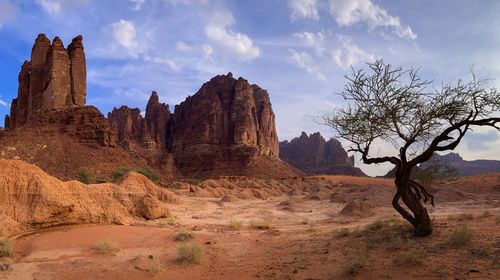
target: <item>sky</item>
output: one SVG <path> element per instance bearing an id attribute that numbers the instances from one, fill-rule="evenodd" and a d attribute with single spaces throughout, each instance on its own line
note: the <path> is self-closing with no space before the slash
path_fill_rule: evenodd
<path id="1" fill-rule="evenodd" d="M 17 95 L 17 76 L 23 61 L 30 58 L 31 47 L 38 33 L 44 33 L 51 39 L 58 35 L 67 45 L 73 37 L 82 34 L 87 58 L 87 103 L 98 107 L 104 114 L 122 105 L 144 109 L 152 90 L 159 92 L 161 101 L 170 104 L 171 108 L 196 92 L 204 82 L 216 75 L 232 72 L 235 77 L 242 77 L 268 90 L 276 117 L 277 132 L 280 140 L 289 140 L 303 132 L 310 133 L 318 131 L 327 139 L 337 136 L 332 129 L 318 123 L 318 117 L 344 104 L 336 93 L 341 91 L 346 81 L 344 76 L 353 68 L 358 69 L 366 67 L 366 63 L 379 59 L 396 66 L 419 68 L 422 78 L 434 81 L 432 88 L 438 88 L 442 83 L 470 78 L 470 68 L 479 76 L 490 79 L 490 86 L 500 87 L 500 2 L 492 0 L 474 1 L 465 0 L 443 1 L 419 0 L 251 0 L 36 0 L 32 1 L 0 0 L 0 116 L 8 113 L 10 101 Z M 500 159 L 500 133 L 491 129 L 478 129 L 466 136 L 457 150 L 465 159 Z M 370 175 L 380 175 L 391 169 L 390 165 L 362 165 L 357 154 L 357 165 Z M 381 143 L 376 151 L 380 155 L 390 151 L 390 147 Z"/>

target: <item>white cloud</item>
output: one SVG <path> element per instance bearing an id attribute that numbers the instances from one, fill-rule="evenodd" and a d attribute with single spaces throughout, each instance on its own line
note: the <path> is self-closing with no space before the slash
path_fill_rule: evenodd
<path id="1" fill-rule="evenodd" d="M 130 21 L 124 20 L 118 20 L 120 21 L 110 24 L 110 26 L 114 41 L 129 52 L 130 55 L 135 56 L 139 53 L 139 45 L 136 38 L 136 29 L 134 23 Z"/>
<path id="2" fill-rule="evenodd" d="M 0 99 L 0 105 L 7 107 L 8 107 L 7 101 L 6 103 L 4 100 Z"/>
<path id="3" fill-rule="evenodd" d="M 186 52 L 190 52 L 194 50 L 195 48 L 192 46 L 191 46 L 184 42 L 177 42 L 176 45 L 176 49 L 180 51 Z"/>
<path id="4" fill-rule="evenodd" d="M 61 11 L 61 4 L 59 0 L 37 0 L 37 2 L 45 12 L 49 13 L 47 14 L 55 15 L 59 14 Z"/>
<path id="5" fill-rule="evenodd" d="M 207 4 L 208 2 L 208 0 L 164 0 L 165 3 L 172 5 L 176 5 L 180 4 L 185 5 L 192 5 L 203 4 Z"/>
<path id="6" fill-rule="evenodd" d="M 304 18 L 319 19 L 318 9 L 318 5 L 317 0 L 289 0 L 288 2 L 288 6 L 291 10 L 291 18 L 295 20 L 295 19 Z"/>
<path id="7" fill-rule="evenodd" d="M 297 51 L 293 49 L 288 49 L 289 53 L 289 58 L 292 63 L 299 68 L 304 70 L 310 74 L 321 80 L 325 80 L 326 78 L 322 72 L 317 68 L 317 65 L 314 60 L 312 56 L 308 53 L 304 51 Z"/>
<path id="8" fill-rule="evenodd" d="M 229 30 L 225 27 L 213 25 L 208 25 L 205 29 L 206 36 L 221 50 L 225 53 L 235 56 L 237 60 L 245 61 L 252 60 L 260 56 L 261 51 L 253 42 L 247 35 Z"/>
<path id="9" fill-rule="evenodd" d="M 297 33 L 294 33 L 293 36 L 300 39 L 306 46 L 314 48 L 315 52 L 319 55 L 323 55 L 325 51 L 325 35 L 321 32 L 314 33 L 308 32 L 301 32 Z"/>
<path id="10" fill-rule="evenodd" d="M 331 15 L 335 20 L 339 26 L 351 26 L 359 22 L 367 24 L 370 30 L 380 27 L 390 27 L 394 28 L 394 32 L 398 37 L 414 40 L 417 36 L 409 26 L 402 26 L 399 18 L 389 14 L 386 10 L 375 4 L 370 0 L 329 0 L 329 10 Z"/>
<path id="11" fill-rule="evenodd" d="M 350 38 L 346 36 L 340 36 L 339 40 L 342 46 L 342 48 L 335 49 L 332 53 L 331 57 L 333 62 L 337 65 L 342 68 L 347 68 L 360 62 L 372 62 L 376 60 L 377 56 L 362 49 L 352 42 Z"/>
<path id="12" fill-rule="evenodd" d="M 144 61 L 162 65 L 166 65 L 170 70 L 175 71 L 180 71 L 180 67 L 172 60 L 164 58 L 156 57 L 151 57 L 146 55 L 144 58 Z"/>
<path id="13" fill-rule="evenodd" d="M 0 29 L 2 29 L 3 23 L 14 18 L 15 14 L 16 14 L 16 9 L 14 5 L 8 0 L 0 0 Z"/>
<path id="14" fill-rule="evenodd" d="M 142 9 L 142 5 L 144 4 L 146 0 L 131 0 L 129 1 L 133 3 L 133 5 L 131 9 L 134 11 L 140 11 Z"/>

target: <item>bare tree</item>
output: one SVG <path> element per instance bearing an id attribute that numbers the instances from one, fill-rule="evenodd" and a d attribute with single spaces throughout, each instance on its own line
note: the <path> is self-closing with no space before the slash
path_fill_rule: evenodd
<path id="1" fill-rule="evenodd" d="M 412 169 L 419 164 L 430 159 L 434 152 L 451 150 L 455 149 L 468 131 L 475 126 L 490 126 L 500 131 L 500 94 L 495 88 L 485 89 L 485 80 L 477 79 L 473 73 L 471 82 L 459 81 L 455 84 L 443 84 L 439 90 L 434 89 L 432 94 L 424 92 L 431 82 L 422 80 L 417 70 L 411 69 L 395 68 L 381 60 L 368 64 L 371 73 L 361 70 L 352 70 L 352 74 L 345 77 L 348 81 L 340 95 L 346 100 L 347 107 L 337 109 L 330 115 L 324 117 L 325 123 L 335 129 L 340 136 L 353 144 L 349 151 L 359 152 L 365 164 L 391 163 L 395 165 L 395 184 L 397 189 L 392 201 L 393 207 L 412 225 L 417 236 L 426 236 L 432 234 L 432 224 L 427 211 L 422 202 L 434 204 L 433 196 L 426 190 L 424 186 L 410 177 Z M 392 143 L 398 152 L 393 155 L 373 155 L 372 147 L 381 141 Z M 401 199 L 406 208 L 399 203 Z"/>

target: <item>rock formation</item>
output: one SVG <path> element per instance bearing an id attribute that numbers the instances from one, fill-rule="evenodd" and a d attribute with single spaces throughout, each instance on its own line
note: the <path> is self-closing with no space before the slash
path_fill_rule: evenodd
<path id="1" fill-rule="evenodd" d="M 152 152 L 161 153 L 169 150 L 171 138 L 171 115 L 168 104 L 159 103 L 159 98 L 157 93 L 153 91 L 147 105 L 146 110 L 145 117 L 141 117 L 141 112 L 139 108 L 132 109 L 126 106 L 115 108 L 108 115 L 108 119 L 115 134 L 117 135 L 119 144 L 127 149 L 136 151 L 142 148 Z"/>
<path id="2" fill-rule="evenodd" d="M 319 132 L 314 133 L 308 136 L 304 131 L 301 136 L 295 138 L 290 141 L 284 141 L 280 143 L 280 155 L 283 160 L 307 174 L 316 175 L 324 175 L 328 174 L 332 175 L 341 174 L 357 176 L 367 176 L 358 168 L 354 167 L 354 156 L 349 157 L 339 141 L 333 138 L 327 141 L 323 138 Z"/>
<path id="3" fill-rule="evenodd" d="M 32 50 L 31 60 L 24 63 L 19 74 L 19 88 L 17 98 L 12 100 L 10 113 L 5 119 L 6 129 L 0 135 L 0 146 L 13 145 L 16 141 L 27 142 L 36 140 L 41 147 L 47 147 L 46 139 L 51 139 L 60 146 L 50 145 L 54 157 L 48 160 L 47 154 L 36 146 L 34 151 L 29 149 L 34 145 L 28 143 L 19 149 L 17 156 L 8 151 L 6 155 L 23 159 L 43 167 L 60 178 L 73 178 L 82 162 L 76 158 L 81 151 L 81 158 L 92 161 L 88 148 L 103 149 L 110 146 L 114 151 L 107 150 L 108 158 L 104 158 L 100 168 L 92 165 L 92 170 L 101 173 L 102 178 L 106 178 L 117 165 L 123 163 L 155 169 L 166 179 L 173 175 L 181 177 L 204 178 L 212 176 L 231 175 L 265 177 L 280 177 L 295 176 L 302 173 L 279 159 L 279 144 L 275 128 L 275 118 L 268 93 L 256 85 L 252 85 L 242 78 L 236 79 L 230 74 L 216 76 L 202 86 L 197 93 L 175 107 L 175 113 L 171 113 L 168 105 L 160 102 L 158 94 L 153 91 L 147 104 L 144 118 L 139 109 L 132 109 L 126 106 L 113 109 L 106 120 L 96 107 L 86 106 L 86 76 L 85 55 L 81 36 L 75 37 L 66 49 L 58 36 L 51 42 L 41 33 L 37 38 Z M 68 151 L 69 147 L 79 149 L 74 156 Z M 62 171 L 55 169 L 54 165 L 62 165 Z"/>
<path id="4" fill-rule="evenodd" d="M 267 92 L 256 85 L 251 85 L 243 78 L 236 79 L 230 74 L 216 76 L 202 86 L 197 93 L 175 107 L 175 113 L 170 113 L 168 105 L 159 103 L 158 93 L 153 92 L 146 107 L 145 118 L 142 117 L 139 109 L 133 109 L 123 106 L 108 113 L 108 118 L 121 146 L 144 155 L 164 168 L 172 167 L 176 175 L 183 177 L 205 178 L 210 176 L 229 175 L 269 176 L 273 177 L 298 175 L 296 171 L 279 159 L 278 141 L 275 129 L 274 115 Z"/>
<path id="5" fill-rule="evenodd" d="M 67 50 L 64 47 L 63 43 L 59 37 L 55 37 L 52 44 L 44 34 L 39 34 L 32 49 L 31 61 L 25 61 L 21 68 L 18 79 L 19 83 L 18 94 L 17 98 L 12 101 L 8 127 L 12 128 L 26 124 L 30 120 L 51 111 L 70 107 L 81 106 L 85 106 L 86 90 L 86 67 L 85 54 L 83 50 L 82 36 L 75 37 Z"/>
<path id="6" fill-rule="evenodd" d="M 205 170 L 229 170 L 238 171 L 248 165 L 252 159 L 260 157 L 279 162 L 278 140 L 276 135 L 274 115 L 267 92 L 255 85 L 250 85 L 244 78 L 234 79 L 230 73 L 226 75 L 220 75 L 213 78 L 202 86 L 198 92 L 175 107 L 175 112 L 173 116 L 173 135 L 172 150 L 177 168 L 188 175 Z"/>
<path id="7" fill-rule="evenodd" d="M 129 173 L 116 184 L 108 183 L 93 185 L 88 185 L 75 181 L 63 182 L 47 174 L 37 167 L 19 160 L 0 160 L 0 232 L 12 235 L 25 233 L 29 231 L 51 226 L 73 224 L 104 223 L 130 224 L 137 219 L 155 219 L 169 216 L 168 204 L 179 202 L 175 194 L 157 186 L 142 175 L 135 173 Z"/>

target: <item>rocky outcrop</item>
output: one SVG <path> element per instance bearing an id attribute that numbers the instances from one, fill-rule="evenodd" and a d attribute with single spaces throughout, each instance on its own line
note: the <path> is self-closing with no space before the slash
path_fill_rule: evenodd
<path id="1" fill-rule="evenodd" d="M 146 137 L 157 145 L 157 149 L 162 151 L 167 149 L 171 144 L 172 127 L 171 120 L 171 114 L 169 109 L 169 105 L 164 103 L 160 103 L 158 95 L 154 90 L 151 96 L 146 107 L 145 118 L 145 127 L 148 129 L 143 132 L 150 137 Z"/>
<path id="2" fill-rule="evenodd" d="M 289 167 L 285 167 L 279 159 L 278 141 L 275 129 L 275 119 L 268 93 L 256 85 L 251 85 L 244 78 L 235 79 L 230 72 L 228 75 L 220 75 L 213 78 L 202 86 L 195 95 L 189 97 L 183 102 L 175 107 L 175 112 L 173 116 L 173 131 L 172 152 L 174 156 L 175 164 L 182 174 L 189 174 L 203 177 L 218 171 L 220 175 L 248 175 L 249 170 L 253 163 L 260 160 L 268 163 L 261 163 L 269 168 L 273 165 L 276 173 L 285 176 L 295 174 Z M 263 173 L 271 174 L 272 170 Z"/>
<path id="3" fill-rule="evenodd" d="M 211 153 L 220 149 L 237 146 L 254 149 L 255 154 L 275 158 L 279 157 L 278 141 L 275 129 L 274 115 L 267 92 L 255 85 L 250 85 L 244 78 L 234 79 L 230 73 L 226 75 L 220 75 L 213 78 L 202 86 L 194 96 L 189 97 L 175 108 L 174 121 L 174 138 L 172 150 L 175 154 L 188 153 L 193 150 L 202 150 Z"/>
<path id="4" fill-rule="evenodd" d="M 80 35 L 73 39 L 68 48 L 68 52 L 70 60 L 71 67 L 71 71 L 70 75 L 71 79 L 71 89 L 72 103 L 77 106 L 84 106 L 86 103 L 86 60 L 82 41 L 83 37 Z"/>
<path id="5" fill-rule="evenodd" d="M 327 141 L 323 138 L 319 132 L 308 135 L 303 131 L 301 136 L 295 138 L 290 141 L 284 141 L 280 143 L 280 155 L 283 160 L 307 174 L 314 175 L 335 175 L 340 174 L 358 176 L 367 176 L 358 168 L 354 167 L 354 156 L 349 157 L 339 141 L 333 138 Z"/>
<path id="6" fill-rule="evenodd" d="M 146 107 L 145 117 L 143 118 L 139 108 L 130 108 L 126 106 L 115 108 L 108 114 L 108 118 L 111 125 L 112 129 L 118 138 L 118 143 L 123 147 L 135 151 L 139 151 L 144 148 L 150 152 L 161 153 L 169 151 L 171 139 L 171 115 L 168 104 L 160 103 L 157 92 L 153 91 Z"/>
<path id="7" fill-rule="evenodd" d="M 142 175 L 135 173 L 129 173 L 116 184 L 109 183 L 94 185 L 88 185 L 75 181 L 63 182 L 47 174 L 37 167 L 19 160 L 0 160 L 0 222 L 0 232 L 6 233 L 10 235 L 22 234 L 37 229 L 59 225 L 98 223 L 108 223 L 129 224 L 138 219 L 155 219 L 169 216 L 168 204 L 178 203 L 177 197 L 170 192 L 157 186 Z"/>
<path id="8" fill-rule="evenodd" d="M 251 84 L 243 78 L 236 79 L 230 74 L 216 76 L 202 86 L 197 93 L 175 107 L 175 113 L 171 113 L 168 105 L 160 102 L 158 94 L 153 91 L 147 104 L 144 118 L 139 108 L 134 109 L 124 106 L 112 110 L 106 120 L 96 107 L 86 106 L 86 76 L 85 55 L 81 36 L 75 37 L 66 49 L 58 36 L 51 43 L 44 34 L 39 34 L 32 49 L 31 60 L 24 63 L 19 74 L 18 97 L 12 100 L 10 113 L 5 119 L 6 129 L 0 135 L 0 144 L 12 145 L 13 139 L 19 140 L 23 136 L 51 139 L 62 145 L 53 148 L 53 153 L 61 158 L 49 160 L 52 164 L 45 164 L 46 152 L 31 153 L 30 149 L 19 149 L 23 156 L 11 155 L 44 167 L 62 163 L 64 167 L 62 173 L 49 167 L 51 173 L 61 178 L 71 178 L 77 172 L 78 164 L 69 161 L 67 147 L 75 147 L 86 152 L 88 147 L 97 148 L 105 147 L 116 148 L 102 164 L 104 172 L 101 176 L 105 179 L 115 164 L 126 163 L 159 170 L 164 178 L 170 178 L 173 174 L 180 177 L 201 178 L 224 175 L 235 175 L 265 177 L 280 177 L 295 176 L 301 173 L 279 159 L 279 147 L 275 126 L 275 118 L 268 93 L 256 85 Z M 60 143 L 69 139 L 85 146 L 74 143 Z M 88 154 L 81 157 L 91 160 Z M 119 159 L 124 153 L 129 155 Z M 43 142 L 42 147 L 48 146 Z"/>
<path id="9" fill-rule="evenodd" d="M 18 79 L 19 83 L 18 94 L 17 98 L 12 101 L 11 108 L 11 112 L 9 118 L 9 128 L 12 128 L 23 125 L 42 114 L 52 111 L 70 107 L 81 106 L 85 106 L 86 90 L 86 67 L 85 54 L 83 50 L 82 36 L 76 36 L 66 51 L 63 43 L 59 37 L 55 37 L 51 43 L 44 34 L 39 34 L 32 49 L 31 61 L 25 61 L 21 68 Z"/>
<path id="10" fill-rule="evenodd" d="M 236 79 L 230 74 L 216 76 L 202 86 L 198 92 L 175 107 L 175 113 L 170 113 L 168 105 L 160 103 L 157 92 L 153 92 L 146 107 L 145 117 L 143 118 L 139 109 L 132 109 L 125 106 L 113 110 L 108 116 L 112 129 L 118 136 L 118 142 L 122 147 L 145 156 L 151 161 L 181 177 L 202 178 L 223 175 L 242 175 L 276 177 L 296 176 L 298 172 L 279 159 L 278 141 L 275 129 L 274 115 L 269 97 L 266 91 L 242 78 Z"/>

